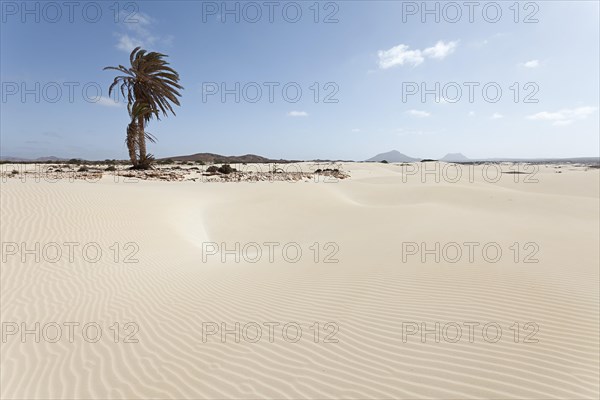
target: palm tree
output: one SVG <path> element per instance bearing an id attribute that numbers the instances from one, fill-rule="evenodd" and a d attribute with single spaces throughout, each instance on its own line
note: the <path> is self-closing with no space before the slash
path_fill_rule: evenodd
<path id="1" fill-rule="evenodd" d="M 179 98 L 181 94 L 177 91 L 184 88 L 178 84 L 180 75 L 169 66 L 169 63 L 164 60 L 167 56 L 156 52 L 148 52 L 137 46 L 130 54 L 130 68 L 120 65 L 116 67 L 105 67 L 104 70 L 115 70 L 124 74 L 116 76 L 109 89 L 109 96 L 118 84 L 123 97 L 127 98 L 127 108 L 131 121 L 127 127 L 126 142 L 133 167 L 137 169 L 148 169 L 153 157 L 146 152 L 146 139 L 154 143 L 156 139 L 144 129 L 154 116 L 160 121 L 160 114 L 167 117 L 169 112 L 175 115 L 172 104 L 180 106 Z"/>

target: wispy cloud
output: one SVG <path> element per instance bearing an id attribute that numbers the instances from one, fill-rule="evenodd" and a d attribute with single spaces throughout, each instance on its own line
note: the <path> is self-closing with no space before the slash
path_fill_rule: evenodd
<path id="1" fill-rule="evenodd" d="M 454 52 L 458 44 L 458 41 L 453 41 L 446 43 L 442 41 L 438 41 L 434 46 L 427 48 L 423 50 L 423 55 L 430 58 L 437 59 L 443 59 Z"/>
<path id="2" fill-rule="evenodd" d="M 532 69 L 536 68 L 540 66 L 540 61 L 536 59 L 522 63 L 518 64 L 523 67 Z"/>
<path id="3" fill-rule="evenodd" d="M 505 117 L 502 114 L 498 113 L 494 113 L 491 117 L 491 119 L 501 119 Z"/>
<path id="4" fill-rule="evenodd" d="M 119 19 L 123 23 L 119 24 L 125 29 L 126 32 L 114 33 L 118 40 L 116 46 L 120 50 L 127 52 L 131 52 L 134 48 L 139 46 L 147 48 L 159 44 L 170 45 L 173 39 L 172 35 L 162 36 L 154 34 L 155 28 L 156 20 L 144 13 L 138 12 L 133 16 L 129 16 L 129 12 L 121 11 Z"/>
<path id="5" fill-rule="evenodd" d="M 358 128 L 354 128 L 353 130 L 352 128 L 352 132 L 356 133 L 362 131 Z"/>
<path id="6" fill-rule="evenodd" d="M 388 69 L 397 66 L 410 65 L 417 66 L 423 63 L 426 58 L 441 60 L 453 53 L 458 45 L 458 41 L 449 41 L 451 42 L 438 41 L 434 46 L 426 48 L 422 50 L 418 49 L 411 49 L 407 44 L 400 44 L 387 50 L 382 50 L 378 51 L 379 65 L 379 69 Z"/>
<path id="7" fill-rule="evenodd" d="M 96 104 L 108 107 L 121 107 L 125 105 L 109 97 L 101 96 L 97 102 L 94 103 Z"/>
<path id="8" fill-rule="evenodd" d="M 136 38 L 128 35 L 129 34 L 115 34 L 118 38 L 118 42 L 116 46 L 118 49 L 129 53 L 135 48 L 139 46 L 144 48 L 144 44 L 141 39 Z"/>
<path id="9" fill-rule="evenodd" d="M 307 117 L 309 114 L 307 112 L 303 111 L 292 111 L 287 113 L 287 116 L 292 117 Z"/>
<path id="10" fill-rule="evenodd" d="M 545 111 L 527 116 L 527 119 L 533 120 L 552 121 L 554 126 L 564 126 L 572 124 L 575 120 L 582 120 L 586 118 L 597 111 L 598 107 L 586 106 L 570 109 L 564 109 L 554 112 L 549 112 Z"/>
<path id="11" fill-rule="evenodd" d="M 408 114 L 415 117 L 422 118 L 423 118 L 431 116 L 431 113 L 424 111 L 412 109 L 410 110 L 408 110 L 407 113 Z"/>
<path id="12" fill-rule="evenodd" d="M 408 45 L 401 44 L 388 50 L 378 52 L 379 64 L 380 69 L 387 69 L 396 66 L 401 66 L 406 64 L 416 66 L 424 62 L 424 58 L 420 50 L 410 50 Z"/>

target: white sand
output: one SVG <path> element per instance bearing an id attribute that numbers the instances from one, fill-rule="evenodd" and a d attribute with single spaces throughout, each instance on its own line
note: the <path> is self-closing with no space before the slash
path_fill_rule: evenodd
<path id="1" fill-rule="evenodd" d="M 483 181 L 481 165 L 475 168 L 473 184 L 465 175 L 459 183 L 422 181 L 419 175 L 406 175 L 408 167 L 379 164 L 344 164 L 353 177 L 336 183 L 286 183 L 116 182 L 108 175 L 97 183 L 63 181 L 52 183 L 9 179 L 1 184 L 2 251 L 0 312 L 3 326 L 0 361 L 0 397 L 9 399 L 78 398 L 599 398 L 599 195 L 600 171 L 570 166 L 541 166 L 535 183 L 523 183 L 524 175 L 504 175 L 497 184 Z M 423 264 L 418 254 L 402 259 L 403 242 L 436 244 L 479 242 L 473 264 L 466 253 L 456 264 L 430 257 Z M 203 257 L 203 242 L 226 243 L 229 249 L 255 241 L 264 250 L 260 262 L 235 262 L 232 254 L 222 264 L 220 254 Z M 261 340 L 251 344 L 256 325 L 250 325 L 238 344 L 233 334 L 202 337 L 209 321 L 232 328 L 254 322 L 263 327 Z M 402 332 L 424 323 L 432 330 L 436 322 L 463 326 L 462 337 L 454 344 L 455 328 L 450 328 L 437 344 L 432 333 L 422 342 L 419 333 L 404 337 Z M 297 322 L 303 330 L 301 340 L 292 344 L 283 338 L 281 325 Z M 286 262 L 281 253 L 282 244 L 296 242 L 303 252 L 298 263 Z M 504 253 L 497 263 L 488 262 L 481 256 L 482 245 L 496 242 Z M 97 343 L 86 342 L 80 328 L 91 321 L 104 329 Z M 494 344 L 484 339 L 481 328 L 489 322 L 501 325 L 502 337 Z M 93 241 L 103 252 L 100 262 L 85 261 L 80 248 Z M 50 252 L 37 263 L 32 255 L 21 261 L 22 243 L 32 250 L 37 242 Z M 123 343 L 126 322 L 137 323 L 136 343 Z M 126 263 L 124 244 L 136 243 L 138 263 Z M 336 343 L 324 343 L 327 322 L 337 323 Z M 264 242 L 281 242 L 270 263 Z M 63 249 L 61 260 L 52 264 L 52 241 Z M 41 324 L 39 344 L 33 333 L 21 337 L 23 327 L 34 331 L 36 321 Z M 536 343 L 523 343 L 534 327 L 527 322 L 537 323 Z M 64 242 L 79 242 L 70 262 Z M 471 342 L 464 322 L 479 322 Z M 338 263 L 323 263 L 324 257 L 337 248 Z M 536 248 L 538 263 L 523 263 L 523 259 Z M 110 326 L 119 322 L 121 334 L 116 344 Z M 73 343 L 69 342 L 67 322 L 75 322 Z M 271 344 L 267 322 L 278 322 Z M 321 325 L 317 344 L 310 326 L 317 322 Z M 319 242 L 319 262 L 315 263 L 311 244 Z M 117 241 L 121 249 L 116 261 L 110 246 Z M 510 247 L 517 241 L 520 250 L 517 263 Z M 53 344 L 56 333 L 54 322 L 62 327 L 62 336 Z M 256 257 L 256 249 L 246 248 L 246 258 Z M 514 322 L 519 324 L 518 344 L 514 340 Z M 92 327 L 87 338 L 96 336 Z M 296 335 L 292 326 L 288 339 Z"/>

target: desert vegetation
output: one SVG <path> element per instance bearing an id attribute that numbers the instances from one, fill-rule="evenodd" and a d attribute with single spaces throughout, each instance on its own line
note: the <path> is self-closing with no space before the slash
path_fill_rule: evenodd
<path id="1" fill-rule="evenodd" d="M 105 67 L 104 70 L 114 70 L 123 74 L 115 77 L 109 88 L 109 96 L 117 86 L 121 93 L 127 100 L 127 108 L 130 118 L 130 122 L 126 129 L 126 143 L 133 169 L 149 169 L 154 159 L 153 155 L 147 153 L 146 139 L 153 143 L 157 140 L 152 134 L 146 131 L 147 124 L 154 118 L 160 121 L 160 116 L 166 116 L 170 113 L 174 114 L 173 105 L 180 105 L 178 97 L 182 97 L 179 91 L 184 88 L 179 84 L 179 74 L 165 61 L 166 55 L 155 52 L 148 52 L 137 46 L 130 54 L 130 65 L 129 69 L 122 65 L 115 67 Z"/>

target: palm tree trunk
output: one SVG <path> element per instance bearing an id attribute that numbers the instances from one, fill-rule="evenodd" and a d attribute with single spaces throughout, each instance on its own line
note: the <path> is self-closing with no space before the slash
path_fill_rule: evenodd
<path id="1" fill-rule="evenodd" d="M 134 167 L 138 166 L 138 161 L 136 151 L 136 138 L 137 132 L 136 125 L 133 120 L 127 127 L 127 140 L 126 142 L 129 154 L 130 159 Z"/>
<path id="2" fill-rule="evenodd" d="M 139 153 L 139 157 L 140 163 L 144 165 L 144 167 L 147 161 L 147 157 L 145 137 L 144 121 L 143 116 L 139 116 L 141 117 L 138 117 L 138 137 Z"/>

